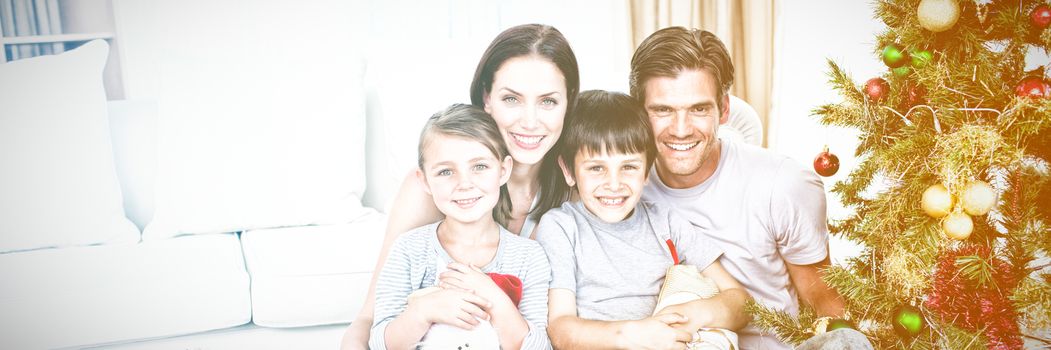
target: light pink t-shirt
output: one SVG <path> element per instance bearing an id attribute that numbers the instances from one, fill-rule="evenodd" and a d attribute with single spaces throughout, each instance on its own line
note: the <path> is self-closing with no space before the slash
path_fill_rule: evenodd
<path id="1" fill-rule="evenodd" d="M 825 196 L 822 182 L 814 172 L 801 166 L 791 159 L 752 145 L 724 140 L 721 144 L 721 155 L 717 169 L 710 178 L 695 187 L 684 189 L 670 189 L 660 180 L 655 168 L 651 169 L 649 181 L 643 192 L 643 201 L 662 202 L 677 210 L 680 214 L 719 244 L 724 253 L 720 261 L 730 274 L 743 284 L 755 299 L 766 306 L 786 311 L 793 315 L 798 313 L 797 293 L 790 280 L 785 263 L 804 265 L 820 262 L 827 256 L 828 235 Z M 742 349 L 789 349 L 772 334 L 762 334 L 753 324 L 740 331 Z"/>

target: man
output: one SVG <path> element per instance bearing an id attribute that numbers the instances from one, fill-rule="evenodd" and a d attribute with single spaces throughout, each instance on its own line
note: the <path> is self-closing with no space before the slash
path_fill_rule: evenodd
<path id="1" fill-rule="evenodd" d="M 722 142 L 718 137 L 719 125 L 726 122 L 729 115 L 728 89 L 733 84 L 734 68 L 723 43 L 711 32 L 672 27 L 655 32 L 638 47 L 631 61 L 630 92 L 643 106 L 650 118 L 658 154 L 643 195 L 643 201 L 667 203 L 718 243 L 724 254 L 719 260 L 759 303 L 794 314 L 798 312 L 797 296 L 815 308 L 819 316 L 841 317 L 845 306 L 840 296 L 821 280 L 821 270 L 829 265 L 825 197 L 822 182 L 814 173 L 786 157 L 744 143 Z M 742 349 L 787 349 L 773 334 L 761 334 L 753 324 L 740 331 Z"/>

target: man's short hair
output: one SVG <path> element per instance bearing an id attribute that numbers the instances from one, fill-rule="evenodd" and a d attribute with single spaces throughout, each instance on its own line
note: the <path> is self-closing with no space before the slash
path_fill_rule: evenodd
<path id="1" fill-rule="evenodd" d="M 704 70 L 712 74 L 718 87 L 717 104 L 722 109 L 722 102 L 734 79 L 734 67 L 726 48 L 719 38 L 710 32 L 698 29 L 688 29 L 681 27 L 668 27 L 653 33 L 642 42 L 632 57 L 629 80 L 630 94 L 644 104 L 646 80 L 656 77 L 675 77 L 684 70 Z"/>

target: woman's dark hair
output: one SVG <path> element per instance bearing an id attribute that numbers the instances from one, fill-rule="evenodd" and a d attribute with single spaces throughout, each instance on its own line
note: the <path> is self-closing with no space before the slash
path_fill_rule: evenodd
<path id="1" fill-rule="evenodd" d="M 570 172 L 574 172 L 574 161 L 578 152 L 583 151 L 593 154 L 605 153 L 614 154 L 644 153 L 646 162 L 646 171 L 652 166 L 657 154 L 655 143 L 648 115 L 639 102 L 630 96 L 623 93 L 598 90 L 591 90 L 580 93 L 577 106 L 573 111 L 571 121 L 566 123 L 561 140 L 562 144 L 558 152 L 563 159 Z"/>
<path id="2" fill-rule="evenodd" d="M 494 39 L 484 53 L 477 66 L 470 90 L 471 100 L 475 106 L 484 107 L 484 98 L 492 89 L 495 72 L 509 59 L 526 56 L 538 56 L 550 60 L 560 71 L 563 75 L 566 86 L 567 100 L 566 119 L 574 108 L 579 90 L 579 72 L 575 55 L 562 33 L 553 27 L 540 24 L 524 24 L 507 29 Z M 562 177 L 557 161 L 557 152 L 549 151 L 541 161 L 540 180 L 540 189 L 538 205 L 529 213 L 535 221 L 548 210 L 559 206 L 569 198 L 569 189 Z M 551 150 L 557 149 L 558 142 Z"/>
<path id="3" fill-rule="evenodd" d="M 490 150 L 498 161 L 502 162 L 510 153 L 493 118 L 480 107 L 466 104 L 454 104 L 435 114 L 428 119 L 421 132 L 418 147 L 418 167 L 424 171 L 424 151 L 436 134 L 463 138 L 469 140 L 478 142 Z M 501 185 L 498 201 L 492 212 L 494 220 L 502 226 L 506 226 L 511 216 L 511 203 L 507 185 Z"/>

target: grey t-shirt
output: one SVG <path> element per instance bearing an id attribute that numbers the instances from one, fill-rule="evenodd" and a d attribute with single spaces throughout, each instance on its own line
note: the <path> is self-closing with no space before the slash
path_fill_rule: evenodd
<path id="1" fill-rule="evenodd" d="M 702 270 L 718 259 L 723 252 L 695 227 L 660 204 L 640 202 L 629 217 L 617 223 L 607 223 L 592 214 L 579 202 L 567 202 L 560 207 L 551 210 L 542 217 L 538 225 L 536 239 L 543 247 L 550 261 L 552 276 L 550 289 L 566 289 L 575 292 L 578 316 L 585 319 L 609 321 L 642 319 L 652 314 L 667 268 L 673 265 L 673 260 L 665 239 L 671 238 L 683 263 L 697 266 Z"/>

